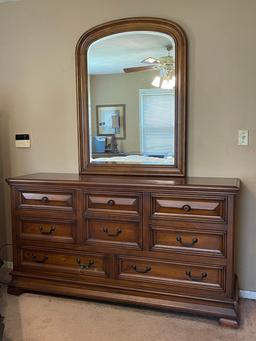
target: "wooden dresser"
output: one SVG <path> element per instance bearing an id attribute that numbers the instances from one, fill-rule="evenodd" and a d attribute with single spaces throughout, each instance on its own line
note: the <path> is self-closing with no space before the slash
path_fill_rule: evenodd
<path id="1" fill-rule="evenodd" d="M 46 174 L 42 173 L 9 179 L 12 202 L 14 267 L 8 293 L 19 294 L 25 291 L 35 291 L 47 293 L 76 296 L 100 300 L 126 303 L 199 314 L 218 318 L 220 323 L 236 327 L 239 322 L 237 305 L 236 282 L 234 271 L 234 227 L 235 197 L 239 190 L 239 179 L 207 178 L 176 178 L 113 176 L 66 174 Z"/>

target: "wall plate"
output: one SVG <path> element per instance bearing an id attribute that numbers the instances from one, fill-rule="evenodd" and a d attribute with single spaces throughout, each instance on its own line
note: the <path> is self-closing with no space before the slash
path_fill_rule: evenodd
<path id="1" fill-rule="evenodd" d="M 247 130 L 238 130 L 238 145 L 244 146 L 248 146 L 249 144 L 249 131 Z"/>
<path id="2" fill-rule="evenodd" d="M 29 148 L 31 146 L 30 142 L 30 138 L 29 134 L 16 134 L 15 139 L 15 141 L 16 147 L 21 148 Z"/>

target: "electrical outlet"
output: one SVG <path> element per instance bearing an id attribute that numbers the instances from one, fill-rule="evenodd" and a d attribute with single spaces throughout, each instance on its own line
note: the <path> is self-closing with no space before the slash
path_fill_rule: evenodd
<path id="1" fill-rule="evenodd" d="M 249 144 L 249 131 L 247 130 L 238 130 L 238 145 L 244 146 L 248 146 Z"/>

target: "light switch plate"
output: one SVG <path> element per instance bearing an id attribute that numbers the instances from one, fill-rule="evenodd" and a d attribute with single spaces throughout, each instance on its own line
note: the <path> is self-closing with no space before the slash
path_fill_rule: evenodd
<path id="1" fill-rule="evenodd" d="M 249 131 L 247 130 L 238 130 L 238 145 L 243 146 L 248 146 L 249 144 Z"/>

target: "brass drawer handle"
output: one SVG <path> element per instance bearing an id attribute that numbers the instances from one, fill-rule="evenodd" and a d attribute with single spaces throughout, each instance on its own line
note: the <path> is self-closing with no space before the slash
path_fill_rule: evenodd
<path id="1" fill-rule="evenodd" d="M 47 196 L 45 196 L 41 198 L 41 201 L 44 203 L 48 203 L 49 199 Z"/>
<path id="2" fill-rule="evenodd" d="M 36 262 L 37 263 L 46 263 L 44 262 L 48 260 L 48 256 L 43 256 L 40 260 L 37 255 L 32 254 L 32 260 Z"/>
<path id="3" fill-rule="evenodd" d="M 51 228 L 47 231 L 46 229 L 45 231 L 43 226 L 39 226 L 39 230 L 41 234 L 46 235 L 50 235 L 55 231 L 55 227 L 54 226 L 50 227 Z"/>
<path id="4" fill-rule="evenodd" d="M 192 242 L 190 243 L 186 243 L 182 241 L 182 237 L 178 234 L 176 236 L 176 241 L 180 243 L 182 246 L 187 247 L 191 247 L 198 242 L 198 238 L 194 237 L 192 238 Z"/>
<path id="5" fill-rule="evenodd" d="M 81 263 L 81 262 L 80 258 L 76 258 L 76 262 L 77 262 L 81 270 L 82 269 L 87 269 L 91 268 L 94 264 L 95 262 L 92 260 L 88 260 L 90 261 L 86 264 Z"/>
<path id="6" fill-rule="evenodd" d="M 189 212 L 191 210 L 191 206 L 189 205 L 185 205 L 181 208 L 186 212 Z"/>
<path id="7" fill-rule="evenodd" d="M 113 237 L 117 237 L 121 232 L 122 234 L 122 230 L 119 228 L 118 227 L 115 233 L 112 233 L 107 230 L 109 229 L 104 227 L 103 227 L 103 232 L 107 234 L 108 236 Z"/>
<path id="8" fill-rule="evenodd" d="M 203 272 L 202 271 L 201 276 L 192 276 L 192 275 L 191 271 L 186 271 L 186 276 L 188 276 L 190 280 L 191 279 L 193 281 L 201 281 L 207 278 L 208 275 L 207 272 Z"/>
<path id="9" fill-rule="evenodd" d="M 136 265 L 134 266 L 133 264 L 131 267 L 135 272 L 140 273 L 146 273 L 151 271 L 151 266 L 146 266 L 146 268 L 144 270 L 140 269 L 138 269 Z"/>
<path id="10" fill-rule="evenodd" d="M 112 200 L 108 200 L 107 205 L 110 206 L 114 206 L 115 205 L 115 201 L 111 199 Z"/>

